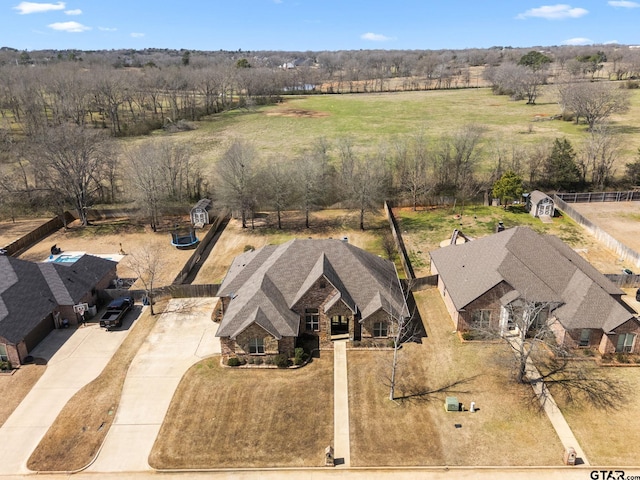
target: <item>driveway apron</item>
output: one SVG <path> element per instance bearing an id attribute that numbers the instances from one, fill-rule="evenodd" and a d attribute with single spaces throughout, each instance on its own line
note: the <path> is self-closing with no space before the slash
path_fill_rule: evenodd
<path id="1" fill-rule="evenodd" d="M 101 373 L 128 333 L 134 316 L 130 313 L 121 330 L 108 332 L 91 322 L 84 327 L 56 330 L 52 331 L 30 354 L 37 358 L 44 358 L 47 362 L 47 368 L 43 375 L 0 429 L 2 444 L 0 467 L 0 475 L 31 472 L 26 467 L 28 459 L 69 399 L 84 386 L 92 381 Z"/>
<path id="2" fill-rule="evenodd" d="M 133 360 L 126 377 L 119 407 L 116 416 L 96 461 L 88 468 L 87 472 L 121 472 L 150 470 L 148 458 L 175 391 L 185 372 L 193 365 L 204 358 L 220 352 L 219 339 L 215 337 L 217 326 L 210 318 L 217 299 L 208 298 L 204 299 L 172 299 Z"/>

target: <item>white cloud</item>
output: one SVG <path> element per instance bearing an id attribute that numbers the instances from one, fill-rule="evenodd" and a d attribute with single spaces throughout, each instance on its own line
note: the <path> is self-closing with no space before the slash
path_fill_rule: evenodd
<path id="1" fill-rule="evenodd" d="M 392 38 L 381 34 L 378 34 L 369 32 L 361 35 L 361 39 L 365 40 L 372 41 L 382 42 L 392 40 Z"/>
<path id="2" fill-rule="evenodd" d="M 80 15 L 82 14 L 82 10 L 80 9 L 75 9 L 71 10 L 66 10 L 64 13 L 67 15 Z"/>
<path id="3" fill-rule="evenodd" d="M 636 2 L 632 1 L 622 0 L 610 0 L 607 4 L 613 7 L 630 8 L 636 8 L 640 7 L 640 4 Z"/>
<path id="4" fill-rule="evenodd" d="M 86 26 L 74 21 L 67 22 L 59 22 L 53 23 L 48 25 L 48 27 L 54 30 L 67 32 L 74 33 L 85 32 L 83 31 L 91 30 L 91 27 Z"/>
<path id="5" fill-rule="evenodd" d="M 20 15 L 27 14 L 38 13 L 57 10 L 64 10 L 65 6 L 65 2 L 49 3 L 40 3 L 28 2 L 24 1 L 19 4 L 12 9 L 17 10 Z"/>
<path id="6" fill-rule="evenodd" d="M 577 38 L 572 38 L 564 41 L 563 44 L 566 45 L 571 45 L 575 46 L 580 45 L 589 45 L 594 43 L 591 39 L 582 37 L 575 37 Z"/>
<path id="7" fill-rule="evenodd" d="M 109 31 L 107 32 L 117 31 L 117 28 L 113 27 L 98 27 L 98 30 L 103 31 Z"/>
<path id="8" fill-rule="evenodd" d="M 134 32 L 130 34 L 131 37 L 136 38 L 140 38 L 145 36 L 145 34 L 144 33 Z"/>
<path id="9" fill-rule="evenodd" d="M 539 18 L 543 18 L 549 20 L 559 20 L 569 18 L 578 18 L 590 13 L 586 9 L 578 7 L 574 8 L 569 5 L 563 4 L 556 4 L 558 5 L 543 6 L 531 9 L 523 13 L 520 14 L 515 18 L 520 19 L 525 19 L 530 17 Z"/>
<path id="10" fill-rule="evenodd" d="M 612 40 L 604 42 L 605 45 L 613 45 L 611 44 L 615 45 L 620 43 L 616 40 Z"/>

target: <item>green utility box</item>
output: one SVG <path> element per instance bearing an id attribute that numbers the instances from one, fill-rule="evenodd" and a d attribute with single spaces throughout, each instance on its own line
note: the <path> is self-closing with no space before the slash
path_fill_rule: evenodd
<path id="1" fill-rule="evenodd" d="M 459 403 L 457 397 L 446 397 L 445 406 L 445 411 L 452 412 L 454 411 L 457 412 L 459 411 Z"/>

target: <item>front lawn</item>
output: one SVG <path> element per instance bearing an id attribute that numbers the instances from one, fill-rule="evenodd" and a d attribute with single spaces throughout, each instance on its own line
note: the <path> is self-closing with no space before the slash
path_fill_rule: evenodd
<path id="1" fill-rule="evenodd" d="M 402 362 L 396 395 L 401 398 L 394 402 L 387 399 L 389 392 L 381 378 L 391 352 L 349 352 L 348 360 L 350 399 L 352 464 L 357 466 L 374 465 L 561 465 L 564 449 L 547 418 L 531 401 L 531 388 L 514 383 L 509 376 L 508 361 L 509 353 L 502 343 L 464 342 L 459 339 L 437 290 L 433 288 L 416 294 L 416 300 L 429 335 L 419 344 L 407 344 L 401 351 Z M 456 396 L 467 410 L 473 400 L 476 404 L 477 412 L 445 412 L 444 404 L 446 396 Z"/>
<path id="2" fill-rule="evenodd" d="M 333 443 L 333 352 L 323 352 L 322 356 L 303 368 L 291 370 L 222 367 L 218 357 L 205 360 L 192 367 L 183 378 L 175 394 L 149 459 L 150 466 L 159 469 L 218 468 L 245 467 L 254 468 L 277 467 L 311 467 L 324 465 L 324 449 Z"/>

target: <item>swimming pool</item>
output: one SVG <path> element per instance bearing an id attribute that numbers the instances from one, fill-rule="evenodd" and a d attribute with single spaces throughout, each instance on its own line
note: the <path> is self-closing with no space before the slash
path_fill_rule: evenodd
<path id="1" fill-rule="evenodd" d="M 44 262 L 49 262 L 67 264 L 73 264 L 83 256 L 87 252 L 65 252 L 60 254 L 54 255 L 50 255 Z M 123 255 L 115 254 L 90 254 L 98 257 L 113 261 L 118 262 L 123 258 Z"/>

